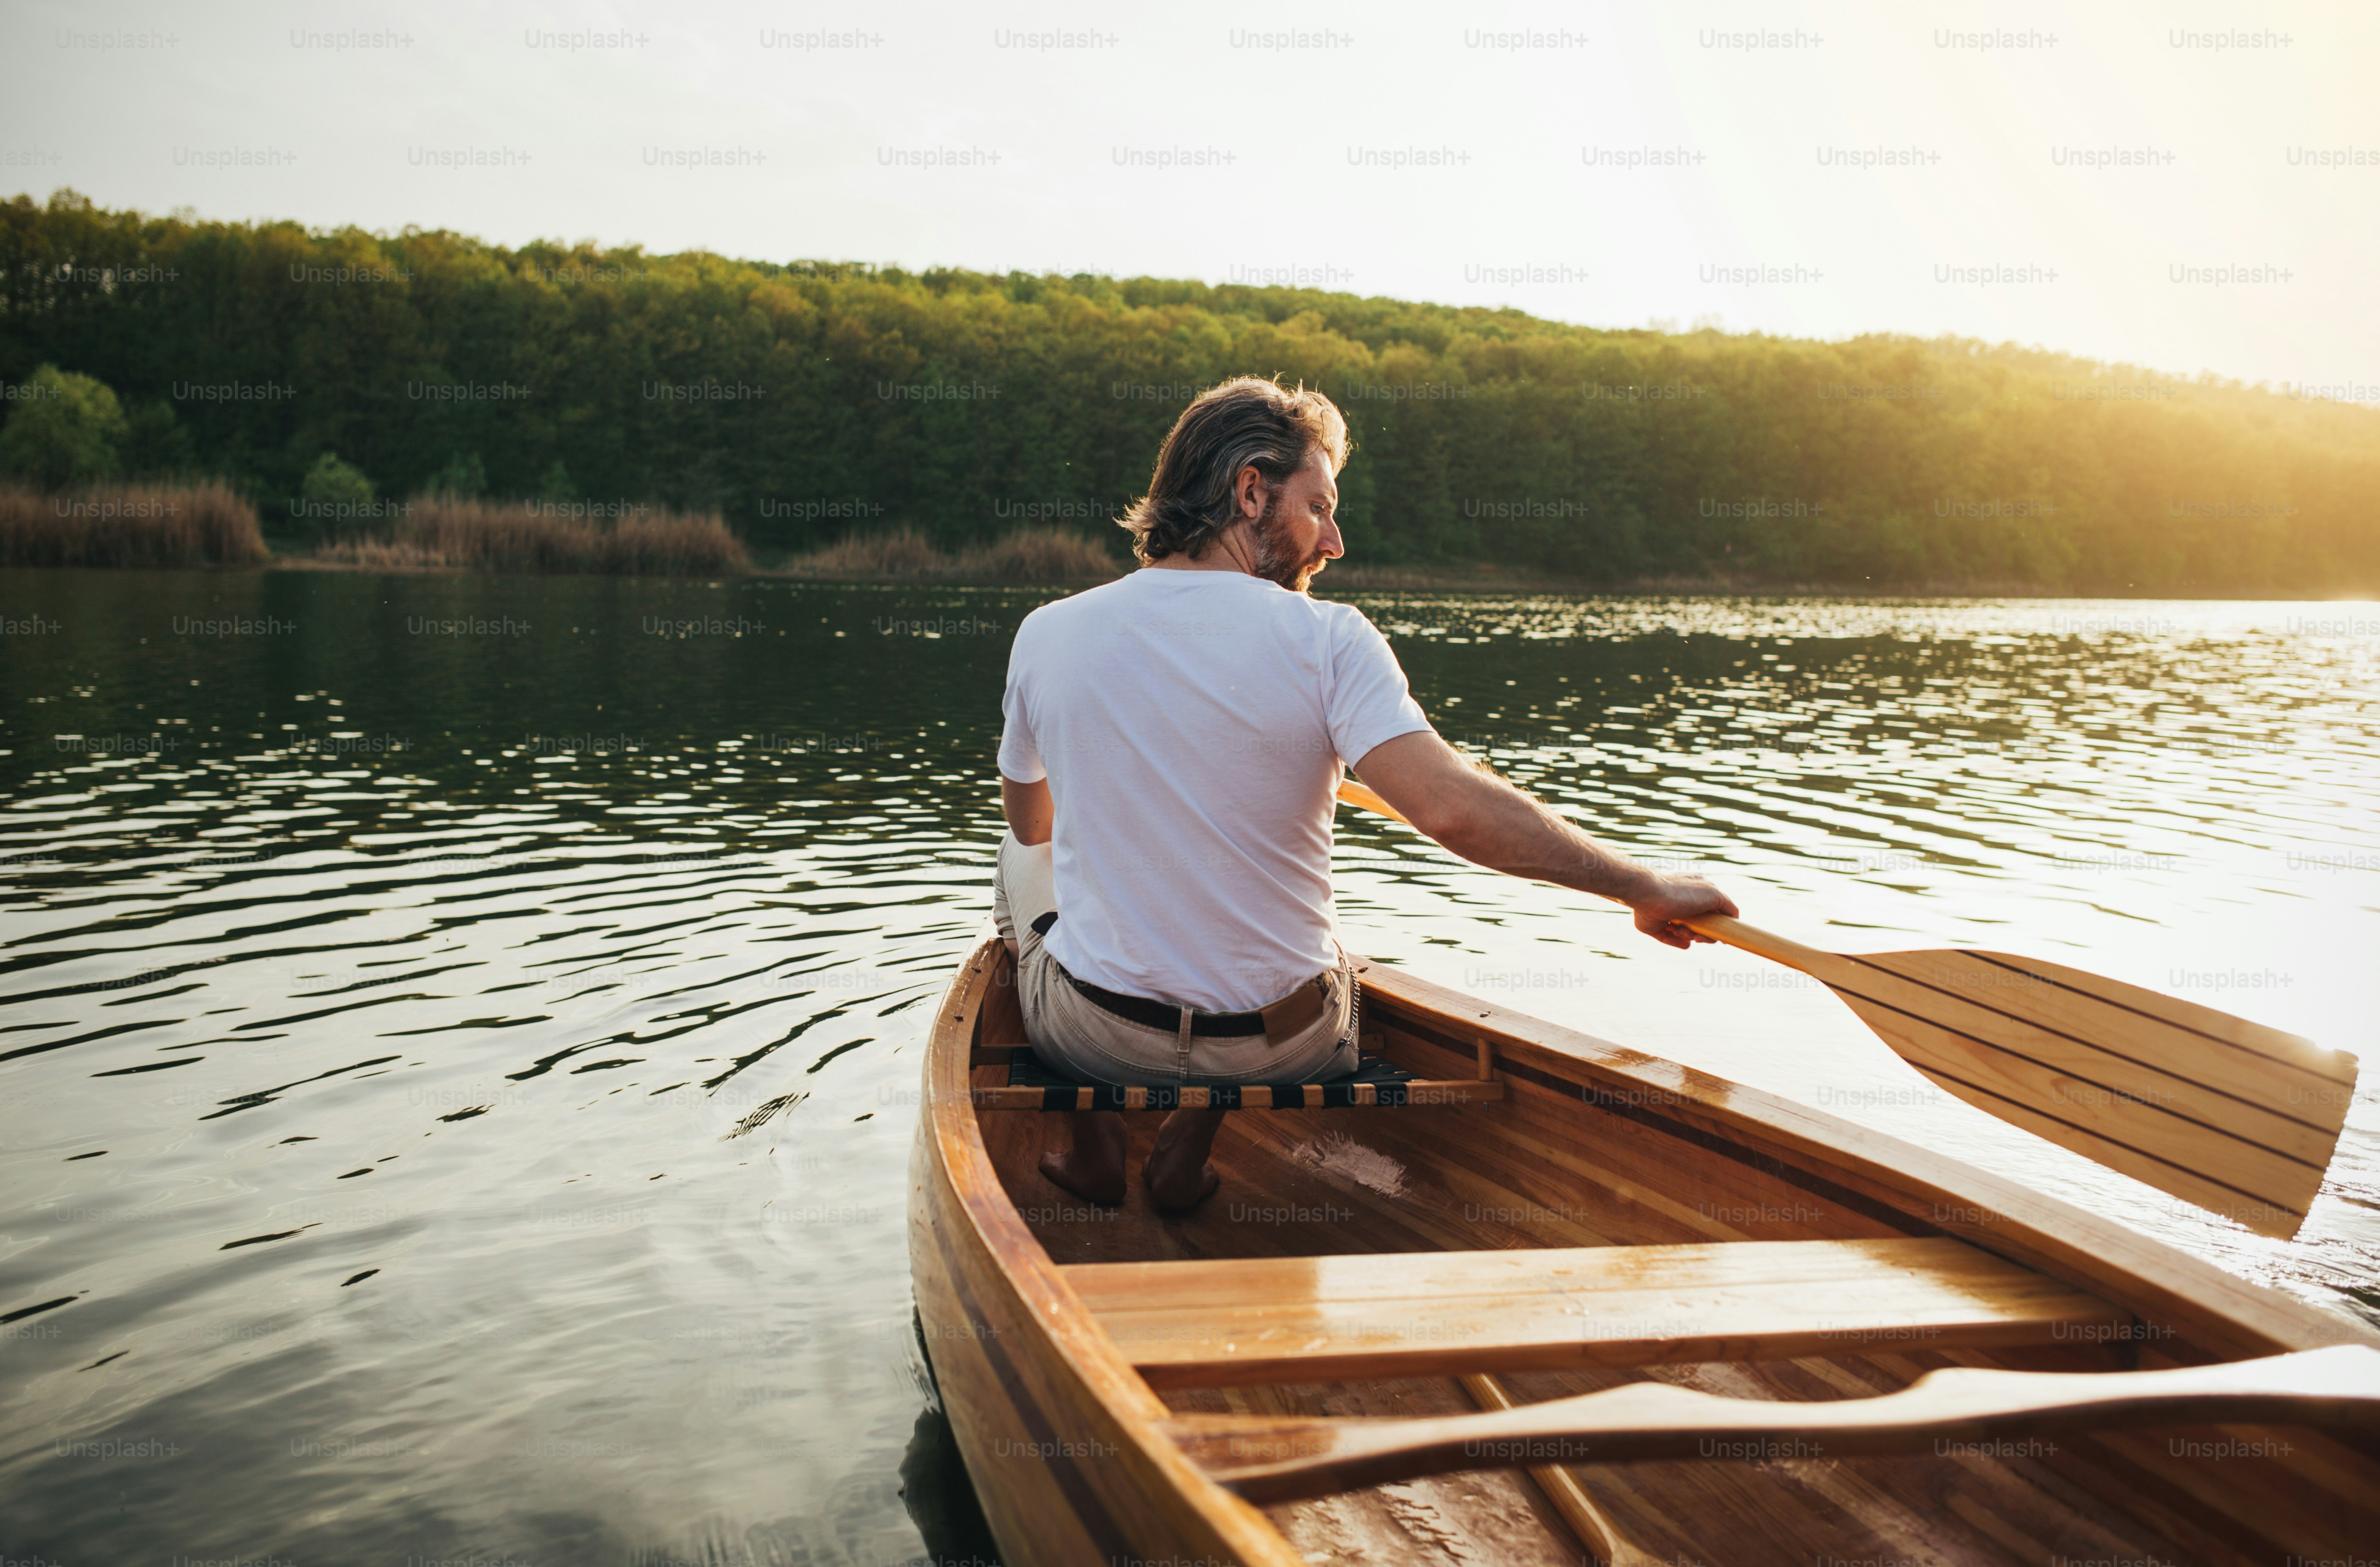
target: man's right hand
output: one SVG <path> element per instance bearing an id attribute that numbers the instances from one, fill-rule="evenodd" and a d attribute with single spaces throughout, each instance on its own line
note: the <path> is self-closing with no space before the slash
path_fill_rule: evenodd
<path id="1" fill-rule="evenodd" d="M 1736 905 L 1712 883 L 1700 876 L 1674 876 L 1656 873 L 1652 889 L 1644 896 L 1628 899 L 1637 929 L 1674 948 L 1686 949 L 1698 942 L 1710 943 L 1714 938 L 1695 932 L 1681 922 L 1686 919 L 1715 914 L 1732 917 L 1740 915 Z"/>

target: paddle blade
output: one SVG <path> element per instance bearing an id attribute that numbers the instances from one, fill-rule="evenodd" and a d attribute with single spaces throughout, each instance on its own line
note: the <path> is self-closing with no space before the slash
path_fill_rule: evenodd
<path id="1" fill-rule="evenodd" d="M 1816 973 L 1890 1046 L 1946 1091 L 1994 1115 L 2265 1235 L 2290 1239 L 2302 1224 L 2336 1146 L 2356 1081 L 2356 1058 L 2207 1007 L 2040 960 L 1984 952 L 1942 950 L 1838 957 Z"/>

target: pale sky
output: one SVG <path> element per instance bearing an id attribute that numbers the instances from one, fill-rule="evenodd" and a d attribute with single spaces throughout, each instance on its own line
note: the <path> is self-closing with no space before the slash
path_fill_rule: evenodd
<path id="1" fill-rule="evenodd" d="M 443 227 L 501 242 L 575 238 L 747 256 L 1312 283 L 1361 294 L 1499 306 L 1597 326 L 1694 322 L 1828 339 L 1879 330 L 2017 340 L 2188 375 L 2202 370 L 2380 400 L 2380 4 L 1985 4 L 1979 0 L 1537 5 L 620 4 L 191 5 L 11 0 L 0 11 L 0 194 L 74 186 L 104 205 L 372 228 Z"/>

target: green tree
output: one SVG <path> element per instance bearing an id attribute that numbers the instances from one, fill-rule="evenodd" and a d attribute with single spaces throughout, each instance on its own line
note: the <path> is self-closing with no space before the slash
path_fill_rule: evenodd
<path id="1" fill-rule="evenodd" d="M 336 520 L 368 515 L 375 497 L 375 488 L 367 474 L 327 450 L 320 455 L 303 480 L 300 492 L 307 514 L 316 518 Z"/>
<path id="2" fill-rule="evenodd" d="M 550 503 L 565 504 L 577 502 L 579 496 L 565 462 L 557 457 L 546 469 L 539 483 L 539 498 Z"/>
<path id="3" fill-rule="evenodd" d="M 771 549 L 822 545 L 859 527 L 912 527 L 945 549 L 986 542 L 1026 517 L 1110 513 L 1145 488 L 1157 445 L 1195 389 L 1247 370 L 1325 387 L 1342 401 L 1359 452 L 1340 483 L 1353 563 L 1442 568 L 1483 561 L 1565 579 L 2017 586 L 2057 591 L 2370 593 L 2380 589 L 2380 409 L 2012 346 L 1878 334 L 1829 344 L 1704 329 L 1614 330 L 1311 288 L 740 260 L 541 242 L 508 249 L 443 230 L 383 235 L 109 211 L 69 192 L 0 200 L 0 381 L 68 363 L 116 388 L 139 421 L 169 397 L 202 465 L 261 494 L 295 495 L 311 454 L 333 448 L 370 473 L 466 494 L 600 496 L 710 506 Z M 151 468 L 165 426 L 140 423 L 118 451 L 126 469 Z"/>
<path id="4" fill-rule="evenodd" d="M 121 450 L 128 432 L 128 421 L 115 393 L 100 380 L 44 364 L 11 391 L 12 409 L 0 431 L 0 468 L 53 490 L 114 477 L 121 468 Z"/>

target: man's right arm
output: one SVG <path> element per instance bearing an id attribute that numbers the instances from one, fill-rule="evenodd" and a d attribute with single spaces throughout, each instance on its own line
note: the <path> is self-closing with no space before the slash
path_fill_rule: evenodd
<path id="1" fill-rule="evenodd" d="M 1668 944 L 1682 949 L 1704 940 L 1678 921 L 1706 914 L 1737 915 L 1737 906 L 1712 884 L 1698 877 L 1666 876 L 1596 841 L 1507 782 L 1464 758 L 1432 730 L 1416 730 L 1375 746 L 1356 764 L 1362 780 L 1420 831 L 1464 859 L 1515 876 L 1551 882 L 1624 903 L 1634 911 L 1637 929 Z"/>

